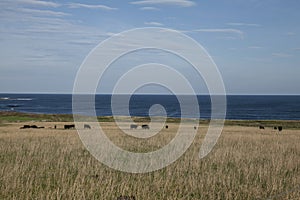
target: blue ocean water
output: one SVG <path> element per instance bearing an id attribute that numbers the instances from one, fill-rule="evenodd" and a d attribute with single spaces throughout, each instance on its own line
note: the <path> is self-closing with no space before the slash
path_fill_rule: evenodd
<path id="1" fill-rule="evenodd" d="M 277 120 L 300 120 L 300 96 L 281 96 L 243 95 L 230 95 L 226 97 L 227 99 L 227 108 L 226 119 L 246 119 Z M 56 114 L 72 114 L 72 94 L 0 94 L 0 111 L 9 111 L 13 110 L 19 112 L 37 113 Z M 130 97 L 129 106 L 129 111 L 131 116 L 149 116 L 149 110 L 152 105 L 157 104 L 162 105 L 165 109 L 168 117 L 173 117 L 177 118 L 184 117 L 194 117 L 194 106 L 185 105 L 191 110 L 190 115 L 182 116 L 180 110 L 180 105 L 176 96 L 168 95 L 134 95 Z M 95 100 L 95 105 L 97 116 L 112 116 L 111 103 L 111 95 L 96 95 Z M 200 114 L 199 118 L 208 119 L 211 117 L 211 105 L 210 96 L 206 95 L 197 96 L 200 109 Z M 126 108 L 126 105 L 120 105 L 120 110 Z M 119 98 L 123 98 L 121 94 Z"/>

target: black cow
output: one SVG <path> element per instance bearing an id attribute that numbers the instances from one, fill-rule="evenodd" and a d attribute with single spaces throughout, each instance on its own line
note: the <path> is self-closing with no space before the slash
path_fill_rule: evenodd
<path id="1" fill-rule="evenodd" d="M 274 130 L 277 130 L 279 128 L 275 127 L 274 126 Z"/>
<path id="2" fill-rule="evenodd" d="M 75 128 L 75 125 L 73 124 L 71 125 L 64 125 L 64 129 L 70 129 Z"/>
<path id="3" fill-rule="evenodd" d="M 41 129 L 45 127 L 41 126 L 43 127 L 39 127 L 35 125 L 25 125 L 22 127 L 19 128 L 22 129 L 27 129 L 31 128 L 36 129 Z"/>
<path id="4" fill-rule="evenodd" d="M 265 129 L 265 127 L 263 126 L 259 126 L 259 129 Z"/>
<path id="5" fill-rule="evenodd" d="M 283 130 L 283 127 L 282 126 L 278 126 L 278 130 L 281 131 Z"/>
<path id="6" fill-rule="evenodd" d="M 144 124 L 143 126 L 142 124 L 142 129 L 149 129 L 149 125 Z"/>
<path id="7" fill-rule="evenodd" d="M 84 129 L 91 129 L 91 126 L 88 124 L 84 124 Z"/>
<path id="8" fill-rule="evenodd" d="M 168 125 L 166 125 L 165 128 L 168 129 Z"/>
<path id="9" fill-rule="evenodd" d="M 45 127 L 39 127 L 35 125 L 25 125 L 22 127 L 19 128 L 22 129 L 27 129 L 31 128 L 36 129 L 41 129 Z"/>
<path id="10" fill-rule="evenodd" d="M 138 125 L 134 124 L 131 124 L 130 127 L 130 129 L 137 129 Z"/>
<path id="11" fill-rule="evenodd" d="M 25 125 L 22 127 L 19 128 L 22 129 L 27 129 L 32 127 L 29 125 Z"/>
<path id="12" fill-rule="evenodd" d="M 136 200 L 135 196 L 120 196 L 116 198 L 118 199 L 116 200 Z"/>

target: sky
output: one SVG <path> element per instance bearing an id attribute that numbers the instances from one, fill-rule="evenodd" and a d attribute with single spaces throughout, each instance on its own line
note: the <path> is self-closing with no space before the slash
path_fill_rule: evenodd
<path id="1" fill-rule="evenodd" d="M 223 79 L 227 94 L 300 94 L 300 0 L 198 0 L 103 0 L 54 1 L 30 0 L 0 0 L 0 93 L 71 93 L 77 72 L 87 55 L 101 42 L 115 34 L 130 29 L 148 27 L 157 27 L 173 29 L 189 36 L 204 47 L 217 65 Z M 187 74 L 194 74 L 183 64 L 188 78 L 193 79 L 193 84 L 197 85 L 197 81 Z M 103 84 L 112 85 L 114 84 L 108 76 Z M 195 89 L 197 93 L 206 93 L 202 86 Z M 154 52 L 148 52 L 148 56 L 156 57 Z M 114 68 L 122 68 L 122 61 Z M 204 85 L 200 80 L 198 85 Z M 102 89 L 104 93 L 110 90 Z"/>

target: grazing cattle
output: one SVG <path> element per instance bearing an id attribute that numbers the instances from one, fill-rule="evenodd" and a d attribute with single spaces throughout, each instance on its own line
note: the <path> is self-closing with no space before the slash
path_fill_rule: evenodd
<path id="1" fill-rule="evenodd" d="M 75 128 L 75 125 L 73 124 L 71 125 L 64 125 L 64 129 L 68 129 Z"/>
<path id="2" fill-rule="evenodd" d="M 136 200 L 135 196 L 120 196 L 116 198 L 118 199 L 116 200 Z"/>
<path id="3" fill-rule="evenodd" d="M 195 125 L 194 127 L 195 131 L 197 128 Z"/>
<path id="4" fill-rule="evenodd" d="M 150 128 L 149 125 L 144 125 L 146 124 L 142 125 L 142 129 L 149 129 Z"/>
<path id="5" fill-rule="evenodd" d="M 91 126 L 88 124 L 84 124 L 84 129 L 91 129 Z"/>
<path id="6" fill-rule="evenodd" d="M 282 126 L 278 126 L 278 130 L 281 131 L 283 130 Z"/>
<path id="7" fill-rule="evenodd" d="M 165 128 L 168 129 L 168 125 L 166 125 Z"/>
<path id="8" fill-rule="evenodd" d="M 32 127 L 29 125 L 25 125 L 22 127 L 19 128 L 21 129 L 26 129 Z"/>
<path id="9" fill-rule="evenodd" d="M 58 127 L 55 125 L 54 128 L 55 129 Z"/>
<path id="10" fill-rule="evenodd" d="M 277 130 L 277 127 L 274 127 L 274 130 Z"/>
<path id="11" fill-rule="evenodd" d="M 22 127 L 19 128 L 22 129 L 27 129 L 31 128 L 36 129 L 43 128 L 45 127 L 39 127 L 35 125 L 25 125 Z"/>
<path id="12" fill-rule="evenodd" d="M 131 124 L 130 127 L 130 129 L 137 129 L 138 125 L 134 124 Z"/>
<path id="13" fill-rule="evenodd" d="M 259 129 L 265 129 L 265 127 L 263 126 L 259 126 Z"/>

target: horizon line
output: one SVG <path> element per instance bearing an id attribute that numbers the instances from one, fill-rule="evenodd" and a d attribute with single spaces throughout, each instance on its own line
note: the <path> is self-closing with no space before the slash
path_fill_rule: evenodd
<path id="1" fill-rule="evenodd" d="M 236 96 L 300 96 L 300 94 L 280 94 L 276 93 L 272 94 L 263 94 L 257 93 L 259 94 L 253 93 L 241 93 L 243 94 L 236 93 L 218 94 L 200 93 L 198 93 L 196 94 L 197 96 L 202 95 L 209 96 L 213 95 Z M 81 93 L 76 95 L 155 95 L 174 96 L 179 95 L 186 96 L 184 95 L 190 96 L 195 94 L 193 94 L 189 94 L 183 93 L 179 94 L 161 93 L 137 93 L 133 94 L 121 93 L 116 94 L 108 93 L 94 93 L 96 94 L 88 93 Z M 72 95 L 75 93 L 65 93 L 61 92 L 57 93 L 53 92 L 0 92 L 0 94 L 34 94 L 57 95 Z"/>

